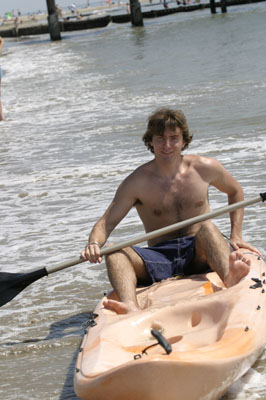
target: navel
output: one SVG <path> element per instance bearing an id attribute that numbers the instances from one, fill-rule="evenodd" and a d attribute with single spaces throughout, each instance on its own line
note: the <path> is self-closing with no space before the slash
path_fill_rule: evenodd
<path id="1" fill-rule="evenodd" d="M 204 205 L 204 201 L 202 200 L 203 201 L 199 201 L 195 203 L 195 207 L 197 208 L 198 207 L 202 207 Z"/>
<path id="2" fill-rule="evenodd" d="M 159 216 L 161 216 L 162 212 L 160 209 L 154 209 L 153 211 L 154 215 Z"/>

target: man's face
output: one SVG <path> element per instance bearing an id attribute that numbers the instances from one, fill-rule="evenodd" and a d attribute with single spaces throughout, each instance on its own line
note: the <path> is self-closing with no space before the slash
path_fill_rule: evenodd
<path id="1" fill-rule="evenodd" d="M 184 146 L 183 136 L 180 128 L 177 127 L 174 131 L 168 128 L 167 127 L 162 136 L 158 135 L 153 135 L 151 143 L 153 147 L 155 156 L 159 156 L 165 159 L 170 159 L 178 155 L 179 157 Z"/>

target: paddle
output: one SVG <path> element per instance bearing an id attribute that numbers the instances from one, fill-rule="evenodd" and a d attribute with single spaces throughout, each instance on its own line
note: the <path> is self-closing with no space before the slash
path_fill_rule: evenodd
<path id="1" fill-rule="evenodd" d="M 225 207 L 219 208 L 211 212 L 188 219 L 174 224 L 131 239 L 109 247 L 101 249 L 101 255 L 103 256 L 114 252 L 126 247 L 134 245 L 163 235 L 206 220 L 222 215 L 258 202 L 266 200 L 266 192 L 259 195 L 261 196 L 254 197 Z M 2 306 L 10 301 L 29 285 L 35 281 L 54 272 L 79 264 L 85 261 L 79 257 L 55 266 L 46 267 L 26 273 L 16 273 L 0 272 L 0 306 Z"/>

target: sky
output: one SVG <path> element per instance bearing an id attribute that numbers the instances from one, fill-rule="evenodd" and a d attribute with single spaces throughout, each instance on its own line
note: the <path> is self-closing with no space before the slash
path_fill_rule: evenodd
<path id="1" fill-rule="evenodd" d="M 16 14 L 18 9 L 20 10 L 22 14 L 26 14 L 34 12 L 38 12 L 39 10 L 44 11 L 48 10 L 47 9 L 47 5 L 46 0 L 0 0 L 0 16 L 4 16 L 5 12 L 14 10 Z M 55 3 L 64 8 L 70 6 L 73 2 L 77 5 L 81 5 L 85 6 L 87 4 L 86 0 L 55 0 Z"/>

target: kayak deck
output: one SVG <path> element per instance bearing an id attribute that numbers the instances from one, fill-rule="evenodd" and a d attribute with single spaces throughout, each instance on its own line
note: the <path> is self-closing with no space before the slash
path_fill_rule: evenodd
<path id="1" fill-rule="evenodd" d="M 266 313 L 265 279 L 266 267 L 264 261 L 255 254 L 245 251 L 245 255 L 251 259 L 251 270 L 247 277 L 233 287 L 226 289 L 215 272 L 181 279 L 169 279 L 137 291 L 138 300 L 142 310 L 126 315 L 118 315 L 111 311 L 104 309 L 101 301 L 94 312 L 98 315 L 95 321 L 91 319 L 89 325 L 91 325 L 84 337 L 76 365 L 74 380 L 76 393 L 81 399 L 100 400 L 108 399 L 113 400 L 132 399 L 158 400 L 162 397 L 166 400 L 218 399 L 228 387 L 247 371 L 261 354 L 265 345 Z M 151 334 L 152 329 L 159 331 L 171 346 L 172 350 L 169 355 Z"/>

